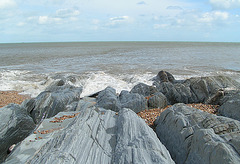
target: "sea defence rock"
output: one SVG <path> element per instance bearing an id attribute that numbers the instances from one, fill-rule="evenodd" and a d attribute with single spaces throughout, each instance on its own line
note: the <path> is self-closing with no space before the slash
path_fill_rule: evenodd
<path id="1" fill-rule="evenodd" d="M 130 93 L 137 93 L 144 96 L 145 97 L 152 95 L 153 95 L 158 92 L 156 88 L 154 86 L 150 86 L 146 84 L 142 83 L 140 83 L 136 85 L 131 89 Z"/>
<path id="2" fill-rule="evenodd" d="M 15 104 L 10 104 L 0 109 L 0 161 L 1 163 L 3 159 L 4 160 L 7 155 L 7 151 L 11 145 L 16 144 L 24 139 L 27 135 L 31 133 L 31 132 L 35 127 L 35 125 L 32 119 L 25 110 L 20 107 L 19 105 Z"/>
<path id="3" fill-rule="evenodd" d="M 97 106 L 100 107 L 107 109 L 109 109 L 117 112 L 121 109 L 121 105 L 118 99 L 118 97 L 116 93 L 116 90 L 115 89 L 111 87 L 108 87 L 104 89 L 105 90 L 100 91 L 98 95 L 96 101 L 97 99 Z"/>
<path id="4" fill-rule="evenodd" d="M 152 129 L 147 126 L 144 121 L 140 118 L 130 109 L 121 109 L 119 113 L 101 108 L 93 107 L 87 108 L 83 108 L 79 112 L 81 113 L 71 112 L 62 112 L 53 118 L 45 119 L 34 133 L 29 136 L 18 146 L 15 149 L 5 162 L 6 164 L 19 163 L 43 163 L 47 164 L 60 163 L 74 163 L 89 163 L 93 164 L 106 163 L 114 163 L 118 164 L 129 163 L 174 163 L 167 150 L 161 143 Z M 56 120 L 62 120 L 62 122 L 58 121 Z"/>
<path id="5" fill-rule="evenodd" d="M 148 103 L 148 107 L 149 109 L 154 108 L 165 108 L 167 105 L 167 99 L 165 95 L 160 92 L 157 93 L 153 96 L 149 98 Z"/>
<path id="6" fill-rule="evenodd" d="M 231 90 L 233 91 L 228 91 L 224 92 L 225 94 L 225 96 L 221 99 L 220 103 L 221 105 L 218 111 L 221 115 L 235 119 L 239 121 L 240 121 L 240 91 L 238 90 Z"/>
<path id="7" fill-rule="evenodd" d="M 172 82 L 160 82 L 162 83 L 155 82 L 154 84 L 158 90 L 158 91 L 163 93 L 167 98 L 168 99 L 168 103 L 172 105 L 176 103 L 205 103 L 209 102 L 212 104 L 216 104 L 216 101 L 219 101 L 221 94 L 217 94 L 220 90 L 224 90 L 228 88 L 236 89 L 240 89 L 240 84 L 236 81 L 231 79 L 231 78 L 223 76 L 214 76 L 210 77 L 196 77 L 188 79 L 182 82 L 170 83 Z"/>
<path id="8" fill-rule="evenodd" d="M 164 111 L 156 121 L 155 124 L 157 125 L 156 132 L 159 138 L 169 151 L 171 155 L 175 162 L 180 164 L 184 163 L 188 164 L 195 163 L 203 164 L 208 163 L 240 163 L 240 145 L 240 122 L 230 118 L 213 115 L 199 110 L 194 108 L 189 107 L 184 104 L 176 104 L 168 109 Z"/>
<path id="9" fill-rule="evenodd" d="M 29 100 L 23 103 L 23 108 L 26 108 L 30 115 L 33 119 L 35 123 L 39 123 L 43 118 L 49 118 L 53 116 L 62 111 L 68 110 L 67 109 L 67 105 L 71 104 L 72 102 L 77 101 L 80 99 L 80 95 L 82 91 L 82 87 L 76 87 L 68 85 L 51 85 L 51 86 L 47 88 L 47 90 L 41 93 L 35 98 Z"/>
<path id="10" fill-rule="evenodd" d="M 127 91 L 122 91 L 119 96 L 119 98 L 121 105 L 122 108 L 129 108 L 135 112 L 136 113 L 137 113 L 146 109 L 147 109 L 147 101 L 144 96 L 137 93 L 131 93 Z"/>
<path id="11" fill-rule="evenodd" d="M 195 94 L 191 91 L 190 87 L 180 83 L 175 84 L 168 82 L 165 82 L 161 83 L 155 83 L 156 86 L 159 92 L 163 93 L 167 98 L 168 101 L 169 102 L 167 103 L 172 105 L 176 103 L 189 103 L 198 102 L 198 100 Z"/>
<path id="12" fill-rule="evenodd" d="M 163 70 L 159 72 L 156 77 L 156 80 L 160 82 L 171 82 L 171 83 L 175 82 L 175 80 L 174 76 L 170 73 L 166 71 L 163 71 Z"/>
<path id="13" fill-rule="evenodd" d="M 224 76 L 214 76 L 210 77 L 201 77 L 191 78 L 185 81 L 186 84 L 189 84 L 190 87 L 193 92 L 197 97 L 198 101 L 203 102 L 207 102 L 207 101 L 211 96 L 215 94 L 220 90 L 229 89 L 229 88 L 234 89 L 239 89 L 240 87 L 240 83 L 228 77 Z"/>

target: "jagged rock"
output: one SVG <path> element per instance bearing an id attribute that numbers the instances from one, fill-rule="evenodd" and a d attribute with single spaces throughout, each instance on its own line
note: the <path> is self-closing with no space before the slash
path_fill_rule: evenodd
<path id="1" fill-rule="evenodd" d="M 58 90 L 58 89 L 63 87 L 65 84 L 64 80 L 57 80 L 53 82 L 47 87 L 46 87 L 45 91 L 54 91 Z"/>
<path id="2" fill-rule="evenodd" d="M 148 103 L 148 107 L 149 109 L 154 108 L 165 108 L 167 105 L 167 99 L 165 95 L 160 92 L 156 94 L 155 95 L 149 98 Z"/>
<path id="3" fill-rule="evenodd" d="M 131 89 L 130 93 L 137 93 L 144 96 L 145 97 L 152 95 L 156 93 L 157 93 L 157 89 L 153 86 L 149 86 L 143 83 L 140 83 L 136 85 Z"/>
<path id="4" fill-rule="evenodd" d="M 217 104 L 217 103 L 221 97 L 221 93 L 220 91 L 225 89 L 228 88 L 232 88 L 236 89 L 240 88 L 240 84 L 230 78 L 223 76 L 215 76 L 211 77 L 196 77 L 188 79 L 183 82 L 175 83 L 166 82 L 158 83 L 154 83 L 154 84 L 159 92 L 161 92 L 167 97 L 169 104 L 182 103 L 206 103 Z"/>
<path id="5" fill-rule="evenodd" d="M 156 132 L 159 138 L 169 151 L 171 155 L 175 162 L 180 164 L 185 163 L 197 163 L 201 164 L 210 163 L 240 163 L 240 156 L 238 152 L 240 151 L 238 141 L 240 134 L 240 122 L 229 118 L 213 115 L 199 110 L 194 108 L 189 107 L 184 104 L 176 104 L 162 113 L 155 123 L 157 125 Z"/>
<path id="6" fill-rule="evenodd" d="M 71 104 L 66 105 L 66 110 L 64 111 L 76 111 L 76 109 L 78 105 L 78 101 L 74 101 L 70 103 Z"/>
<path id="7" fill-rule="evenodd" d="M 35 98 L 31 99 L 23 104 L 22 106 L 27 109 L 31 116 L 35 122 L 35 123 L 39 123 L 42 119 L 43 117 L 48 118 L 52 117 L 53 116 L 62 111 L 68 110 L 67 109 L 67 105 L 71 104 L 72 102 L 77 101 L 80 99 L 80 95 L 82 91 L 82 87 L 74 87 L 69 85 L 66 85 L 62 86 L 58 86 L 50 87 L 50 89 L 41 93 Z"/>
<path id="8" fill-rule="evenodd" d="M 191 90 L 194 92 L 197 97 L 199 102 L 206 102 L 209 98 L 215 94 L 220 90 L 223 90 L 227 88 L 231 88 L 236 89 L 240 88 L 240 84 L 236 81 L 228 77 L 224 76 L 214 76 L 210 77 L 199 77 L 191 78 L 185 81 L 185 83 L 189 83 L 190 85 Z"/>
<path id="9" fill-rule="evenodd" d="M 86 110 L 88 108 L 93 107 L 96 103 L 96 99 L 91 97 L 83 97 L 78 103 L 75 111 Z"/>
<path id="10" fill-rule="evenodd" d="M 224 90 L 221 89 L 218 91 L 213 95 L 206 101 L 207 104 L 218 105 L 220 101 L 224 96 Z"/>
<path id="11" fill-rule="evenodd" d="M 147 101 L 144 96 L 136 93 L 130 93 L 127 91 L 122 91 L 119 96 L 119 98 L 121 105 L 122 108 L 129 108 L 135 112 L 136 113 L 140 112 L 146 109 L 147 109 Z"/>
<path id="12" fill-rule="evenodd" d="M 240 121 L 240 91 L 232 91 L 234 92 L 226 93 L 226 96 L 222 99 L 222 103 L 219 109 L 218 110 L 218 111 L 221 115 L 235 119 Z"/>
<path id="13" fill-rule="evenodd" d="M 116 91 L 115 89 L 111 87 L 108 87 L 106 88 L 100 92 L 99 92 L 98 96 L 96 100 L 97 100 L 97 106 L 100 107 L 107 109 L 109 109 L 117 112 L 118 111 L 121 109 L 121 105 L 119 101 L 117 96 Z"/>
<path id="14" fill-rule="evenodd" d="M 43 163 L 47 164 L 58 163 L 66 164 L 73 163 L 89 163 L 93 164 L 106 163 L 120 164 L 127 163 L 174 163 L 170 156 L 169 152 L 167 150 L 161 143 L 152 129 L 148 127 L 146 123 L 131 110 L 127 109 L 123 109 L 119 111 L 118 115 L 113 111 L 100 108 L 90 107 L 92 108 L 83 108 L 76 117 L 67 119 L 60 123 L 56 123 L 48 122 L 54 118 L 44 120 L 37 130 L 41 132 L 53 129 L 50 133 L 43 134 L 39 133 L 33 134 L 28 137 L 17 147 L 15 149 L 5 162 L 6 164 L 19 163 Z M 65 115 L 71 115 L 74 113 L 60 113 L 55 117 L 59 117 Z"/>
<path id="15" fill-rule="evenodd" d="M 19 105 L 15 104 L 10 104 L 0 109 L 0 162 L 1 162 L 6 158 L 8 149 L 14 144 L 16 144 L 21 141 L 30 134 L 30 133 L 35 127 L 35 125 L 32 119 L 25 110 L 20 107 Z"/>
<path id="16" fill-rule="evenodd" d="M 172 105 L 176 103 L 189 103 L 198 102 L 197 98 L 193 92 L 191 90 L 189 86 L 179 83 L 174 84 L 169 82 L 162 82 L 164 83 L 156 84 L 156 86 L 159 92 L 161 92 L 167 97 L 168 103 Z"/>
<path id="17" fill-rule="evenodd" d="M 174 76 L 168 72 L 166 71 L 160 71 L 157 76 L 157 80 L 159 80 L 161 82 L 169 82 L 173 83 L 175 80 Z"/>

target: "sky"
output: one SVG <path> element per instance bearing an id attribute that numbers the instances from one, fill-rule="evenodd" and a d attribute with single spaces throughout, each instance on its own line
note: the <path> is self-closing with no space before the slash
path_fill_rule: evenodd
<path id="1" fill-rule="evenodd" d="M 51 0 L 0 0 L 0 43 L 29 42 L 60 42 L 83 41 L 189 41 L 212 42 L 240 42 L 240 0 L 142 0 Z"/>

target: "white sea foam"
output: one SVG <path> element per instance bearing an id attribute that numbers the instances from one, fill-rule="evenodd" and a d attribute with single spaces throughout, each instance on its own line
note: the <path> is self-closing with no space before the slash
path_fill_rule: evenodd
<path id="1" fill-rule="evenodd" d="M 102 72 L 96 72 L 94 73 L 89 73 L 88 78 L 82 80 L 78 86 L 82 85 L 83 87 L 83 91 L 81 95 L 83 97 L 100 91 L 104 89 L 109 86 L 115 88 L 117 92 L 118 93 L 119 93 L 123 90 L 131 90 L 133 86 L 140 82 L 151 85 L 153 81 L 149 80 L 154 76 L 149 73 L 138 75 L 122 75 L 116 76 L 118 75 L 113 75 Z"/>
<path id="2" fill-rule="evenodd" d="M 83 87 L 83 91 L 81 97 L 87 96 L 93 94 L 102 90 L 109 86 L 110 86 L 116 89 L 117 93 L 119 93 L 123 90 L 127 90 L 130 91 L 133 87 L 139 83 L 144 83 L 148 85 L 152 85 L 153 81 L 150 80 L 156 75 L 150 72 L 142 74 L 138 73 L 134 74 L 125 74 L 121 75 L 111 74 L 104 72 L 100 71 L 96 72 L 88 72 L 83 74 L 69 73 L 64 73 L 40 74 L 36 74 L 29 71 L 13 70 L 2 70 L 0 73 L 0 90 L 4 91 L 11 90 L 19 91 L 23 94 L 28 94 L 35 97 L 43 91 L 44 91 L 46 87 L 50 85 L 54 80 L 60 79 L 64 79 L 68 84 L 73 85 L 77 87 Z M 195 73 L 193 74 L 173 75 L 178 80 L 187 79 L 192 77 L 220 75 L 226 74 L 224 75 L 239 75 L 238 73 L 230 72 L 207 72 L 195 71 Z M 71 81 L 68 77 L 74 77 L 76 81 Z"/>
<path id="3" fill-rule="evenodd" d="M 33 97 L 37 96 L 40 92 L 44 90 L 53 80 L 48 79 L 48 76 L 46 75 L 32 74 L 32 73 L 28 71 L 12 70 L 2 70 L 0 73 L 0 81 L 1 85 L 0 86 L 0 90 L 5 91 L 12 90 L 20 92 L 22 92 L 22 94 L 28 94 L 32 96 Z"/>

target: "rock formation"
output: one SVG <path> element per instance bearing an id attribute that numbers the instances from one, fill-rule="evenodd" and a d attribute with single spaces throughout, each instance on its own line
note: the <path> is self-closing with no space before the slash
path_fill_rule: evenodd
<path id="1" fill-rule="evenodd" d="M 35 98 L 29 100 L 23 103 L 23 108 L 26 108 L 30 115 L 33 119 L 35 123 L 39 123 L 43 118 L 49 118 L 53 116 L 62 111 L 64 111 L 67 109 L 67 105 L 68 105 L 75 101 L 79 101 L 81 92 L 82 92 L 82 88 L 75 87 L 68 85 L 59 86 L 57 85 L 51 85 L 51 87 L 48 87 L 47 90 L 41 93 Z"/>
<path id="2" fill-rule="evenodd" d="M 239 148 L 240 140 L 239 141 L 240 133 L 240 122 L 229 118 L 213 115 L 199 110 L 194 108 L 189 107 L 184 104 L 175 104 L 173 107 L 169 108 L 163 112 L 155 123 L 157 125 L 156 132 L 161 142 L 166 146 L 175 162 L 179 164 L 185 163 L 187 164 L 196 163 L 240 163 L 240 146 Z"/>
<path id="3" fill-rule="evenodd" d="M 196 77 L 181 81 L 176 80 L 170 73 L 164 71 L 160 71 L 157 76 L 153 85 L 151 86 L 141 83 L 137 84 L 131 91 L 122 91 L 119 95 L 114 88 L 109 87 L 89 97 L 79 98 L 83 88 L 71 86 L 65 83 L 70 80 L 74 81 L 74 77 L 69 77 L 69 79 L 59 80 L 54 82 L 35 98 L 25 101 L 20 105 L 16 105 L 12 104 L 0 109 L 0 162 L 4 161 L 8 164 L 17 163 L 110 163 L 172 163 L 187 164 L 197 163 L 201 164 L 210 163 L 240 163 L 240 84 L 232 79 L 223 76 L 207 77 Z M 188 106 L 179 103 L 207 103 L 221 105 L 218 111 L 221 116 L 210 114 Z M 147 113 L 152 111 L 156 117 L 152 119 L 151 125 L 157 116 L 161 115 L 155 122 L 156 133 L 139 117 L 135 114 L 142 111 Z M 10 147 L 12 151 L 6 160 L 7 152 Z M 164 108 L 170 104 L 174 105 L 170 108 Z"/>
<path id="4" fill-rule="evenodd" d="M 117 112 L 121 109 L 121 105 L 118 99 L 118 97 L 116 93 L 116 90 L 115 89 L 111 87 L 108 87 L 103 90 L 104 91 L 99 92 L 98 96 L 97 97 L 97 106 L 102 107 L 106 109 L 109 109 Z"/>
<path id="5" fill-rule="evenodd" d="M 23 108 L 16 104 L 10 104 L 0 109 L 0 162 L 1 162 L 6 158 L 8 149 L 14 144 L 16 144 L 21 141 L 31 133 L 31 132 L 35 127 L 33 120 Z"/>
<path id="6" fill-rule="evenodd" d="M 228 88 L 239 89 L 240 89 L 240 84 L 237 82 L 227 77 L 223 76 L 214 76 L 212 77 L 196 77 L 188 79 L 182 82 L 173 83 L 169 82 L 160 82 L 162 83 L 155 82 L 154 84 L 159 92 L 161 92 L 167 97 L 168 101 L 168 103 L 172 105 L 176 103 L 206 103 L 210 101 L 210 99 L 212 104 L 217 103 L 213 101 L 215 96 L 215 101 L 219 100 L 216 98 L 220 96 L 215 94 L 220 91 L 218 90 L 223 90 Z"/>
<path id="7" fill-rule="evenodd" d="M 219 109 L 219 113 L 224 116 L 232 118 L 237 120 L 240 121 L 240 91 L 238 90 L 239 91 L 233 90 L 229 90 L 231 91 L 225 91 L 225 96 L 221 99 L 220 104 L 221 105 Z"/>
<path id="8" fill-rule="evenodd" d="M 144 110 L 148 108 L 147 105 L 147 101 L 144 96 L 137 93 L 130 93 L 127 91 L 122 91 L 119 96 L 119 99 L 121 103 L 122 108 L 129 108 L 135 112 L 136 113 L 137 113 Z"/>
<path id="9" fill-rule="evenodd" d="M 167 150 L 161 143 L 152 129 L 148 127 L 142 119 L 138 117 L 132 110 L 126 109 L 121 109 L 118 114 L 110 110 L 106 110 L 102 108 L 97 108 L 93 106 L 93 107 L 83 109 L 77 112 L 60 113 L 53 118 L 45 119 L 36 131 L 25 139 L 12 153 L 5 162 L 6 164 L 15 163 L 66 163 L 146 163 L 174 163 Z M 66 119 L 59 119 L 61 118 L 68 118 Z"/>
<path id="10" fill-rule="evenodd" d="M 130 92 L 133 93 L 137 93 L 144 96 L 145 97 L 147 97 L 153 95 L 158 92 L 156 88 L 154 86 L 150 86 L 143 83 L 140 83 L 136 85 L 132 88 Z"/>

